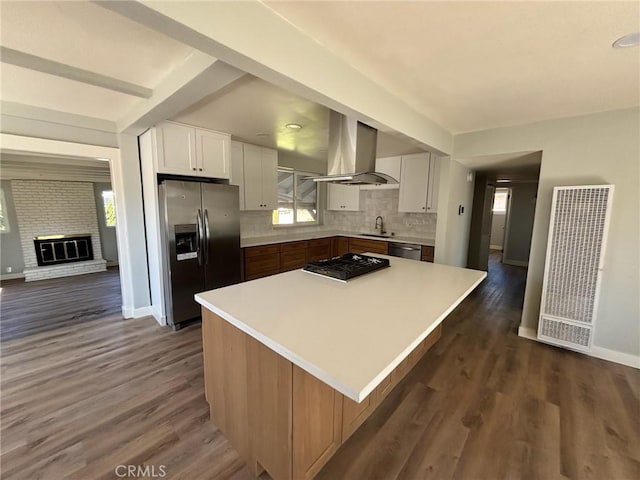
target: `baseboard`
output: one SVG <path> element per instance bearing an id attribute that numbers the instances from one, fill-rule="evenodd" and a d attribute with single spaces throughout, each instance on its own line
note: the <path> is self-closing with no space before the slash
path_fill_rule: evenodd
<path id="1" fill-rule="evenodd" d="M 593 345 L 591 350 L 590 355 L 594 357 L 628 366 L 638 369 L 640 369 L 640 356 L 633 355 Z"/>
<path id="2" fill-rule="evenodd" d="M 524 267 L 528 267 L 528 261 L 521 261 L 505 259 L 503 257 L 502 263 L 507 265 Z"/>
<path id="3" fill-rule="evenodd" d="M 640 369 L 640 356 L 629 354 L 593 345 L 590 352 L 578 352 L 586 355 L 620 364 L 634 368 Z M 519 326 L 518 331 L 518 336 L 537 341 L 537 331 L 527 327 Z"/>
<path id="4" fill-rule="evenodd" d="M 489 246 L 490 250 L 497 250 L 501 251 L 503 250 L 503 246 L 501 245 L 491 245 Z"/>
<path id="5" fill-rule="evenodd" d="M 128 319 L 133 318 L 140 318 L 153 315 L 153 310 L 151 306 L 142 307 L 138 308 L 125 308 L 123 305 L 122 311 L 124 318 Z"/>
<path id="6" fill-rule="evenodd" d="M 119 262 L 117 261 L 107 261 L 106 264 L 107 267 L 112 267 L 119 266 Z"/>
<path id="7" fill-rule="evenodd" d="M 24 273 L 20 272 L 18 273 L 11 273 L 1 274 L 0 277 L 0 281 L 18 279 L 23 278 L 25 277 Z"/>

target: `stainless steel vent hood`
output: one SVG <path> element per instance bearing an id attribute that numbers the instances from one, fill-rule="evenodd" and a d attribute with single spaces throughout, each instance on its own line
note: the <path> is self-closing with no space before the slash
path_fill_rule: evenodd
<path id="1" fill-rule="evenodd" d="M 359 122 L 353 118 L 347 117 L 337 112 L 331 111 L 329 124 L 328 167 L 327 176 L 316 177 L 312 180 L 319 182 L 328 182 L 344 184 L 397 184 L 397 180 L 385 174 L 375 172 L 375 167 L 377 136 L 377 130 Z"/>

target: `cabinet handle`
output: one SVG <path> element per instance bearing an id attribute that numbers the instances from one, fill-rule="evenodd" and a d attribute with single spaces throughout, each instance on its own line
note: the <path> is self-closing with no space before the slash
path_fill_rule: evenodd
<path id="1" fill-rule="evenodd" d="M 192 170 L 195 171 L 196 171 L 196 170 L 195 166 Z"/>
<path id="2" fill-rule="evenodd" d="M 199 171 L 203 171 L 203 168 L 199 168 Z"/>
<path id="3" fill-rule="evenodd" d="M 425 210 L 427 208 L 423 206 L 422 209 Z"/>

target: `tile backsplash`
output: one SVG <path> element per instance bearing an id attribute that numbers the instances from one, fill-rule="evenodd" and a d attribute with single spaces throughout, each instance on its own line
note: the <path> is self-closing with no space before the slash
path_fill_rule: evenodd
<path id="1" fill-rule="evenodd" d="M 272 216 L 270 211 L 244 211 L 240 213 L 241 227 L 241 233 L 243 237 L 255 237 L 301 233 L 320 230 L 336 230 L 352 232 L 374 232 L 375 219 L 379 214 L 383 217 L 386 232 L 401 236 L 406 236 L 435 239 L 437 214 L 427 213 L 398 213 L 398 206 L 399 190 L 364 190 L 360 192 L 361 212 L 324 211 L 324 224 L 304 227 L 273 227 L 272 222 Z"/>
<path id="2" fill-rule="evenodd" d="M 383 217 L 386 232 L 400 236 L 407 236 L 425 238 L 435 238 L 437 214 L 427 213 L 398 213 L 399 190 L 395 190 L 365 190 L 361 191 L 360 203 L 361 211 L 356 212 L 326 211 L 324 220 L 325 226 L 331 229 L 355 232 L 374 233 L 375 220 L 378 215 Z"/>

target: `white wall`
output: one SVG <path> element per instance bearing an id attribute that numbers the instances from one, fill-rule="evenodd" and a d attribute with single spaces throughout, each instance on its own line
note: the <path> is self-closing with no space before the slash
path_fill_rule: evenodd
<path id="1" fill-rule="evenodd" d="M 505 226 L 506 214 L 493 212 L 492 219 L 492 223 L 490 241 L 490 248 L 502 250 L 505 230 Z"/>
<path id="2" fill-rule="evenodd" d="M 512 184 L 509 218 L 507 227 L 506 244 L 504 248 L 503 262 L 507 264 L 522 266 L 528 266 L 531 243 L 538 185 L 534 183 Z"/>
<path id="3" fill-rule="evenodd" d="M 459 135 L 455 138 L 454 149 L 455 156 L 462 157 L 524 151 L 543 151 L 522 320 L 522 328 L 537 329 L 553 186 L 561 185 L 614 184 L 616 188 L 604 267 L 597 324 L 594 337 L 594 355 L 613 358 L 617 355 L 640 356 L 640 304 L 637 299 L 640 288 L 640 224 L 637 217 L 640 204 L 640 109 L 635 108 L 536 123 L 528 125 L 496 129 Z"/>
<path id="4" fill-rule="evenodd" d="M 435 262 L 454 266 L 465 267 L 467 262 L 468 247 L 470 230 L 470 222 L 472 210 L 474 181 L 468 182 L 467 177 L 471 170 L 451 158 L 446 157 L 441 159 L 441 164 L 436 235 Z M 464 207 L 464 213 L 460 216 L 458 212 L 460 204 Z"/>

